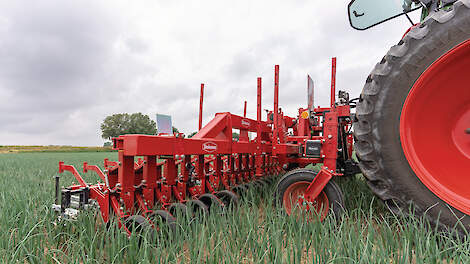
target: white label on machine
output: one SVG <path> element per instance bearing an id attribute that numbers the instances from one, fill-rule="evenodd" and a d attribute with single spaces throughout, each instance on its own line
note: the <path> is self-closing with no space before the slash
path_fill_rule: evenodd
<path id="1" fill-rule="evenodd" d="M 242 119 L 241 121 L 241 125 L 245 127 L 249 127 L 251 125 L 249 120 L 245 119 Z"/>
<path id="2" fill-rule="evenodd" d="M 217 151 L 217 144 L 213 142 L 207 142 L 203 144 L 202 147 L 203 150 L 210 153 L 213 152 Z"/>

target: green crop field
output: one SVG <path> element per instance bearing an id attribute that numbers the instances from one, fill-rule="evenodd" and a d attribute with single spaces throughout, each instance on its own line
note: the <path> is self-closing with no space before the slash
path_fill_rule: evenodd
<path id="1" fill-rule="evenodd" d="M 327 219 L 323 223 L 303 221 L 294 217 L 288 217 L 273 205 L 274 184 L 262 190 L 253 189 L 244 195 L 238 210 L 222 215 L 216 212 L 205 218 L 191 219 L 179 217 L 177 233 L 167 237 L 164 227 L 154 236 L 145 233 L 133 235 L 128 239 L 126 234 L 117 228 L 114 222 L 106 227 L 93 211 L 82 214 L 77 221 L 55 223 L 56 216 L 51 209 L 54 193 L 53 177 L 57 170 L 59 159 L 80 167 L 82 161 L 87 161 L 91 164 L 101 164 L 104 157 L 116 159 L 116 153 L 16 153 L 12 154 L 0 154 L 0 263 L 242 263 L 470 263 L 470 243 L 466 240 L 451 239 L 449 235 L 429 229 L 425 221 L 398 217 L 388 212 L 381 203 L 375 199 L 360 176 L 339 181 L 345 195 L 347 212 L 343 219 L 336 224 L 335 219 Z M 60 179 L 64 185 L 72 183 L 72 176 L 68 174 Z M 98 178 L 90 173 L 86 178 L 94 183 Z"/>

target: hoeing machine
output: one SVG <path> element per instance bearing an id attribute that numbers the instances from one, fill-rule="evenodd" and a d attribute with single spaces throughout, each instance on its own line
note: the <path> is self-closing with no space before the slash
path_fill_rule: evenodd
<path id="1" fill-rule="evenodd" d="M 217 113 L 213 119 L 191 138 L 184 138 L 183 134 L 165 135 L 123 135 L 113 139 L 113 146 L 118 152 L 119 161 L 104 160 L 104 171 L 95 165 L 83 164 L 83 173 L 95 172 L 102 181 L 94 185 L 87 183 L 74 166 L 59 163 L 59 173 L 71 172 L 79 184 L 59 190 L 59 176 L 56 177 L 56 203 L 53 207 L 65 217 L 73 217 L 81 210 L 94 205 L 98 206 L 104 222 L 108 222 L 111 215 L 117 216 L 119 225 L 130 234 L 134 224 L 152 226 L 157 220 L 173 226 L 178 209 L 190 214 L 210 212 L 214 207 L 227 208 L 237 203 L 239 193 L 252 182 L 270 181 L 281 172 L 290 171 L 280 181 L 280 203 L 290 215 L 292 205 L 307 206 L 324 218 L 330 210 L 343 207 L 342 192 L 331 179 L 335 176 L 350 175 L 360 171 L 352 159 L 353 136 L 351 132 L 352 120 L 350 110 L 354 103 L 346 92 L 340 91 L 335 101 L 336 58 L 332 59 L 331 103 L 329 107 L 314 107 L 314 83 L 308 75 L 308 104 L 306 108 L 300 108 L 297 117 L 290 117 L 284 114 L 279 105 L 279 66 L 275 65 L 274 84 L 274 110 L 267 112 L 267 120 L 263 122 L 261 101 L 262 79 L 257 78 L 257 120 L 246 118 L 246 102 L 244 117 L 228 113 Z M 319 172 L 305 169 L 295 169 L 318 163 L 324 164 Z M 239 130 L 239 140 L 233 140 L 232 130 Z M 202 116 L 202 84 L 200 117 Z M 251 140 L 250 133 L 256 135 Z"/>

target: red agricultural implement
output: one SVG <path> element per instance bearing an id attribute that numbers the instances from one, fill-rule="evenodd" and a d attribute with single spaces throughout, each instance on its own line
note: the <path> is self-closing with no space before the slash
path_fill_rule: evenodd
<path id="1" fill-rule="evenodd" d="M 118 150 L 119 161 L 115 162 L 104 160 L 104 171 L 93 165 L 83 164 L 83 173 L 95 172 L 103 182 L 93 185 L 85 182 L 78 171 L 72 166 L 59 162 L 59 173 L 69 171 L 79 183 L 59 191 L 59 177 L 56 177 L 56 208 L 63 216 L 72 217 L 92 203 L 98 205 L 104 222 L 108 222 L 111 215 L 116 215 L 120 226 L 130 232 L 130 226 L 136 223 L 152 225 L 156 216 L 170 224 L 174 222 L 175 211 L 182 209 L 187 212 L 209 212 L 214 206 L 225 208 L 236 202 L 238 198 L 236 193 L 248 183 L 268 180 L 283 171 L 312 164 L 323 163 L 320 171 L 314 173 L 310 170 L 296 170 L 284 176 L 280 183 L 281 193 L 280 201 L 290 215 L 292 205 L 297 203 L 315 208 L 324 217 L 329 209 L 343 205 L 341 192 L 331 179 L 335 176 L 359 172 L 351 158 L 353 138 L 350 131 L 352 124 L 349 96 L 346 92 L 339 91 L 339 102 L 335 102 L 335 82 L 336 58 L 333 58 L 331 94 L 331 104 L 328 108 L 314 107 L 313 92 L 313 82 L 308 76 L 308 107 L 299 109 L 297 118 L 286 116 L 278 106 L 279 84 L 279 66 L 275 65 L 274 86 L 274 111 L 267 111 L 267 121 L 262 120 L 261 92 L 262 84 L 261 77 L 257 81 L 257 120 L 228 113 L 219 113 L 192 138 L 184 138 L 182 134 L 168 135 L 124 135 L 113 139 L 114 149 Z M 239 130 L 239 140 L 234 140 L 232 136 L 232 130 Z M 201 86 L 201 117 L 203 87 Z M 250 140 L 250 133 L 257 135 Z M 302 192 L 302 199 L 298 194 Z"/>
<path id="2" fill-rule="evenodd" d="M 330 212 L 339 218 L 344 207 L 343 197 L 340 189 L 332 179 L 337 176 L 352 175 L 358 172 L 359 167 L 373 192 L 394 212 L 426 217 L 434 225 L 442 229 L 453 229 L 463 234 L 470 229 L 470 73 L 470 0 L 419 0 L 387 1 L 353 0 L 348 7 L 350 24 L 355 29 L 364 30 L 401 15 L 406 15 L 412 26 L 397 44 L 392 47 L 367 78 L 360 98 L 350 101 L 348 93 L 339 91 L 336 102 L 335 80 L 336 60 L 333 60 L 330 106 L 323 108 L 314 106 L 312 81 L 308 77 L 308 103 L 306 108 L 300 108 L 296 117 L 286 116 L 279 107 L 279 67 L 275 66 L 274 85 L 274 109 L 268 112 L 266 122 L 261 119 L 261 78 L 258 78 L 257 120 L 226 113 L 219 113 L 203 128 L 200 116 L 200 131 L 190 140 L 181 134 L 152 136 L 140 135 L 125 135 L 114 139 L 114 147 L 119 153 L 119 162 L 105 161 L 104 170 L 84 163 L 83 172 L 95 171 L 103 181 L 94 185 L 87 184 L 74 167 L 60 163 L 59 172 L 70 171 L 79 183 L 59 191 L 59 177 L 56 178 L 56 208 L 63 216 L 73 216 L 81 209 L 98 203 L 104 221 L 108 223 L 110 215 L 116 215 L 120 225 L 130 233 L 129 226 L 137 222 L 152 225 L 154 217 L 158 217 L 171 224 L 175 210 L 208 212 L 213 206 L 225 208 L 237 202 L 236 193 L 248 183 L 274 179 L 273 175 L 284 173 L 277 185 L 276 200 L 290 215 L 294 206 L 315 214 L 322 219 Z M 422 8 L 421 22 L 414 25 L 408 13 Z M 239 140 L 232 140 L 232 129 L 240 130 Z M 311 164 L 322 164 L 319 171 L 304 168 Z M 358 165 L 352 158 L 353 139 Z M 357 104 L 356 114 L 351 115 L 351 109 Z M 202 111 L 202 86 L 200 115 Z"/>

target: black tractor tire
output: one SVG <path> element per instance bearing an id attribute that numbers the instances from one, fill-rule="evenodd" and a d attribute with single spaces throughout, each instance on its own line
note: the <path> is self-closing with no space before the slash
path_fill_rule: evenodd
<path id="1" fill-rule="evenodd" d="M 155 226 L 158 230 L 162 232 L 167 236 L 169 236 L 176 233 L 177 226 L 175 217 L 168 212 L 169 211 L 161 210 L 153 210 L 148 216 L 149 220 L 150 218 L 156 226 Z M 167 226 L 162 226 L 165 225 Z"/>
<path id="2" fill-rule="evenodd" d="M 151 241 L 155 240 L 156 234 L 155 229 L 153 229 L 151 224 L 150 224 L 149 220 L 141 215 L 131 215 L 124 220 L 123 223 L 128 230 L 133 234 L 137 236 L 138 245 L 141 246 L 144 240 L 144 236 Z"/>
<path id="3" fill-rule="evenodd" d="M 223 202 L 213 194 L 211 193 L 205 193 L 200 196 L 199 196 L 198 200 L 202 201 L 207 207 L 210 213 L 211 211 L 217 210 L 222 211 L 224 206 Z"/>
<path id="4" fill-rule="evenodd" d="M 124 220 L 124 224 L 129 231 L 131 232 L 135 232 L 139 233 L 145 230 L 147 230 L 151 228 L 151 226 L 147 218 L 144 217 L 140 215 L 131 215 Z"/>
<path id="5" fill-rule="evenodd" d="M 186 204 L 190 211 L 192 215 L 191 214 L 191 218 L 198 217 L 202 217 L 202 218 L 206 217 L 209 213 L 209 210 L 206 204 L 199 200 L 195 199 L 196 200 L 189 200 Z"/>
<path id="6" fill-rule="evenodd" d="M 283 199 L 285 192 L 291 184 L 301 181 L 305 181 L 312 182 L 319 171 L 303 168 L 299 168 L 291 171 L 284 175 L 279 181 L 276 188 L 275 197 L 275 201 L 278 207 L 283 207 Z M 340 220 L 343 214 L 345 209 L 344 196 L 339 186 L 331 179 L 326 185 L 323 190 L 328 198 L 329 204 L 329 210 L 328 214 L 333 214 L 334 218 L 338 221 Z"/>
<path id="7" fill-rule="evenodd" d="M 359 161 L 359 165 L 372 191 L 382 200 L 392 212 L 406 215 L 425 216 L 432 224 L 440 229 L 449 229 L 456 230 L 461 234 L 465 234 L 465 229 L 469 230 L 470 224 L 470 217 L 444 202 L 433 193 L 420 181 L 411 168 L 404 154 L 400 138 L 400 117 L 404 103 L 414 83 L 423 72 L 437 59 L 456 46 L 470 38 L 470 0 L 462 0 L 454 3 L 452 8 L 448 10 L 441 10 L 430 15 L 418 26 L 412 29 L 397 45 L 393 46 L 376 66 L 368 77 L 360 97 L 356 112 L 356 122 L 354 123 L 355 149 Z"/>
<path id="8" fill-rule="evenodd" d="M 220 191 L 215 194 L 224 204 L 224 209 L 227 210 L 231 209 L 235 209 L 238 207 L 239 201 L 239 197 L 234 192 L 227 190 L 223 190 L 221 191 Z"/>
<path id="9" fill-rule="evenodd" d="M 185 217 L 183 218 L 190 216 L 190 213 L 188 208 L 185 204 L 181 203 L 172 203 L 167 209 L 169 213 L 175 217 L 175 218 L 180 217 Z"/>
<path id="10" fill-rule="evenodd" d="M 243 196 L 248 190 L 248 189 L 247 185 L 243 184 L 239 185 L 238 185 L 233 188 L 232 189 L 233 192 L 240 196 Z"/>

